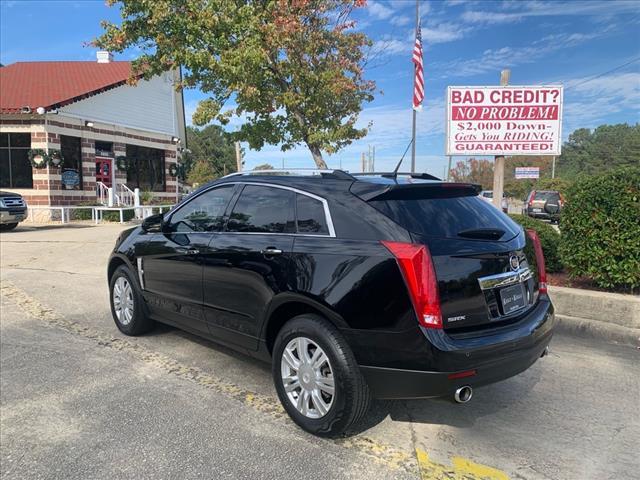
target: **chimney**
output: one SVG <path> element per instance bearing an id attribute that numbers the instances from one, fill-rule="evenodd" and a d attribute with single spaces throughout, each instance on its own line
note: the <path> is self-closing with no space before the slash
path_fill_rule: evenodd
<path id="1" fill-rule="evenodd" d="M 113 56 L 111 52 L 105 51 L 98 51 L 97 54 L 97 63 L 109 63 L 113 61 Z"/>

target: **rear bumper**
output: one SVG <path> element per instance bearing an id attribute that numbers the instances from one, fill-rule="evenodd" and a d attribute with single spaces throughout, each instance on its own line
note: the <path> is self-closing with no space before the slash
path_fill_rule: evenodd
<path id="1" fill-rule="evenodd" d="M 528 211 L 527 209 L 526 215 L 533 218 L 538 218 L 543 219 L 554 220 L 560 218 L 560 213 L 552 214 L 550 214 L 546 212 L 536 212 Z"/>
<path id="2" fill-rule="evenodd" d="M 418 370 L 361 365 L 360 367 L 374 397 L 384 399 L 404 399 L 437 397 L 453 395 L 456 389 L 466 385 L 477 387 L 497 382 L 514 376 L 527 369 L 540 358 L 551 340 L 555 321 L 553 307 L 549 301 L 544 301 L 529 316 L 517 325 L 487 336 L 456 339 L 439 330 L 425 331 L 425 335 L 438 351 L 438 360 L 434 366 L 434 371 Z M 475 369 L 475 375 L 463 378 L 450 379 L 449 375 L 464 372 Z M 456 368 L 446 369 L 436 367 L 454 365 Z"/>

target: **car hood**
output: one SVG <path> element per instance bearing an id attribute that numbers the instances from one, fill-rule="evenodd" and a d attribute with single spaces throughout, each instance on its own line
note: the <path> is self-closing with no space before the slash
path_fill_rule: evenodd
<path id="1" fill-rule="evenodd" d="M 5 191 L 0 191 L 0 197 L 21 197 L 21 195 L 19 194 L 14 193 Z"/>

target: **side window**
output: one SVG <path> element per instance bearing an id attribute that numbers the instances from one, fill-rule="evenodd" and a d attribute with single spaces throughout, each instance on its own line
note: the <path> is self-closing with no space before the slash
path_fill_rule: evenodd
<path id="1" fill-rule="evenodd" d="M 297 219 L 297 233 L 308 233 L 329 235 L 329 231 L 326 220 L 324 207 L 321 201 L 315 199 L 305 195 L 297 194 L 296 197 Z"/>
<path id="2" fill-rule="evenodd" d="M 197 232 L 214 232 L 222 230 L 224 212 L 233 192 L 234 185 L 226 185 L 208 191 L 198 196 L 187 203 L 176 212 L 171 218 L 169 226 L 170 231 L 182 233 Z"/>
<path id="3" fill-rule="evenodd" d="M 227 225 L 227 231 L 234 232 L 277 233 L 295 233 L 295 218 L 294 211 L 295 193 L 289 190 L 271 187 L 252 185 L 246 185 L 234 207 Z"/>

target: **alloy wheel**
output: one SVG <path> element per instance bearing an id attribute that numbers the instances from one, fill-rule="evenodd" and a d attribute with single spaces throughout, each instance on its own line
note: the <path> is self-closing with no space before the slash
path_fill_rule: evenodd
<path id="1" fill-rule="evenodd" d="M 133 291 L 130 283 L 124 276 L 120 276 L 116 280 L 114 284 L 112 296 L 113 305 L 116 316 L 119 322 L 123 325 L 127 325 L 133 320 L 134 306 Z"/>
<path id="2" fill-rule="evenodd" d="M 327 414 L 331 407 L 335 398 L 335 385 L 332 368 L 328 357 L 319 345 L 309 338 L 303 337 L 298 337 L 289 341 L 282 353 L 281 364 L 281 375 L 284 388 L 289 400 L 298 411 L 307 418 L 316 419 L 320 418 Z"/>

